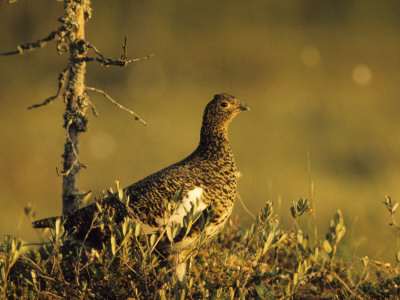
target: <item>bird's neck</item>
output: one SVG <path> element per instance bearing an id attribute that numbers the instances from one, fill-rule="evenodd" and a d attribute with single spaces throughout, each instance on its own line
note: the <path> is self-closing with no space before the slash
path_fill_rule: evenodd
<path id="1" fill-rule="evenodd" d="M 203 126 L 201 130 L 200 141 L 197 151 L 201 153 L 202 155 L 207 157 L 208 159 L 213 158 L 218 159 L 227 156 L 231 156 L 231 149 L 230 144 L 228 138 L 227 127 L 207 126 Z"/>
<path id="2" fill-rule="evenodd" d="M 229 144 L 228 137 L 227 126 L 202 126 L 200 136 L 200 144 L 204 144 L 205 145 L 210 143 L 219 142 L 224 142 Z"/>

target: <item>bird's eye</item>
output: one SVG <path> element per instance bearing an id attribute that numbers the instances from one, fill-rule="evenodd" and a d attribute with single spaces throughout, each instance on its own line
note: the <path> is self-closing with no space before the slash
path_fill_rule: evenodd
<path id="1" fill-rule="evenodd" d="M 228 106 L 228 103 L 226 102 L 223 102 L 220 104 L 222 108 L 223 106 L 224 108 Z"/>

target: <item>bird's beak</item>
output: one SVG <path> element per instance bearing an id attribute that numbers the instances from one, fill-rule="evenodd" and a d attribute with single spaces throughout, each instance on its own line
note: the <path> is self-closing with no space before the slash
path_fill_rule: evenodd
<path id="1" fill-rule="evenodd" d="M 246 103 L 242 103 L 239 107 L 238 109 L 241 111 L 250 110 L 250 109 Z"/>

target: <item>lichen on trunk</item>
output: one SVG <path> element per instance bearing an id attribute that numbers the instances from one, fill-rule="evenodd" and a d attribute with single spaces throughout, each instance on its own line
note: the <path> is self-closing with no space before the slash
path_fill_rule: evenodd
<path id="1" fill-rule="evenodd" d="M 64 99 L 66 103 L 66 110 L 64 116 L 64 128 L 66 128 L 66 142 L 64 147 L 63 160 L 63 169 L 62 173 L 63 178 L 62 193 L 63 208 L 62 209 L 63 215 L 74 211 L 78 208 L 80 200 L 80 194 L 77 186 L 79 171 L 82 166 L 79 160 L 80 148 L 80 133 L 85 132 L 87 128 L 87 121 L 88 97 L 85 91 L 86 56 L 87 48 L 85 40 L 85 23 L 90 15 L 90 1 L 65 1 L 66 14 L 64 17 L 64 24 L 74 25 L 74 30 L 70 31 L 68 48 L 70 53 L 69 75 L 64 95 Z"/>

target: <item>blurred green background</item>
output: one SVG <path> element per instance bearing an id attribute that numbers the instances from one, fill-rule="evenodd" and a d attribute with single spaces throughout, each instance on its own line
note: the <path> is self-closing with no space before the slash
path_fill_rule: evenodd
<path id="1" fill-rule="evenodd" d="M 387 193 L 395 199 L 400 199 L 400 71 L 400 1 L 326 1 L 314 0 L 292 1 L 209 1 L 93 1 L 93 17 L 87 25 L 87 40 L 92 43 L 106 56 L 118 58 L 122 54 L 121 45 L 124 35 L 128 35 L 128 52 L 131 59 L 153 53 L 156 57 L 122 68 L 106 68 L 93 64 L 88 65 L 87 85 L 103 89 L 125 106 L 140 114 L 150 125 L 146 128 L 99 95 L 92 94 L 91 99 L 101 116 L 89 116 L 89 131 L 81 136 L 81 160 L 88 168 L 81 171 L 79 186 L 83 191 L 91 190 L 98 196 L 118 178 L 124 187 L 184 157 L 197 147 L 203 109 L 215 93 L 227 92 L 248 103 L 252 110 L 242 114 L 230 125 L 230 138 L 238 166 L 243 175 L 239 183 L 239 193 L 250 210 L 255 214 L 262 208 L 266 200 L 272 199 L 286 229 L 294 225 L 288 209 L 294 199 L 310 198 L 309 153 L 319 234 L 323 239 L 330 219 L 339 208 L 343 211 L 347 228 L 345 247 L 348 255 L 364 256 L 393 262 L 398 246 L 397 233 L 388 227 L 389 216 L 382 203 Z M 37 219 L 61 213 L 61 178 L 56 175 L 56 166 L 60 169 L 65 133 L 62 127 L 64 106 L 60 98 L 45 107 L 27 111 L 28 106 L 42 101 L 56 92 L 58 74 L 66 64 L 67 56 L 58 56 L 53 42 L 46 47 L 24 56 L 0 57 L 0 121 L 1 131 L 0 156 L 0 235 L 7 233 L 19 236 L 30 242 L 39 239 L 22 210 L 29 202 L 35 206 Z M 21 0 L 13 4 L 0 3 L 0 52 L 14 50 L 17 44 L 40 39 L 59 26 L 57 18 L 63 15 L 63 3 L 49 0 Z M 248 225 L 252 220 L 237 201 L 234 213 L 239 214 L 242 225 Z M 300 222 L 304 230 L 312 230 L 311 218 L 306 216 Z"/>

